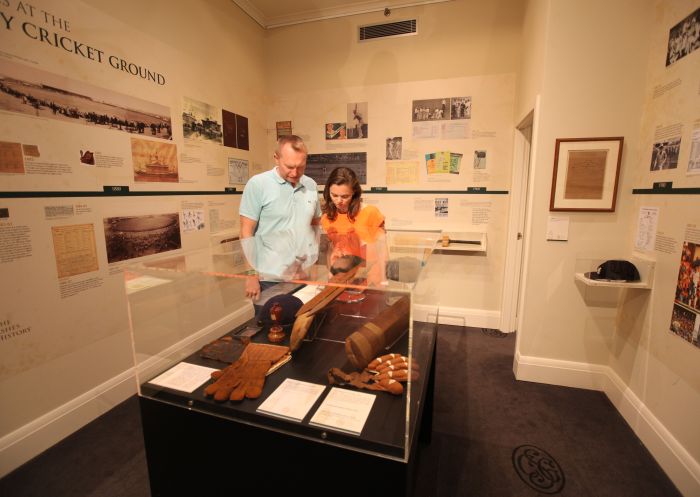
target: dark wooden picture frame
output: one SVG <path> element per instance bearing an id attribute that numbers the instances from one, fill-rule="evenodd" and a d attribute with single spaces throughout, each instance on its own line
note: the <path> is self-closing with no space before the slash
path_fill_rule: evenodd
<path id="1" fill-rule="evenodd" d="M 595 138 L 564 138 L 556 140 L 553 175 L 550 202 L 550 211 L 569 211 L 614 212 L 615 208 L 624 137 L 597 137 Z"/>

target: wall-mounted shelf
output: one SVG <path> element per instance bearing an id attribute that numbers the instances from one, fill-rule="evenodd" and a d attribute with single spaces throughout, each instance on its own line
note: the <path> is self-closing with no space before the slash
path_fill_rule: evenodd
<path id="1" fill-rule="evenodd" d="M 611 257 L 607 259 L 599 258 L 577 258 L 576 265 L 575 279 L 590 287 L 624 288 L 641 289 L 652 289 L 655 261 L 635 256 L 630 257 Z M 586 277 L 585 273 L 596 270 L 598 266 L 607 260 L 613 259 L 622 260 L 628 260 L 634 264 L 640 275 L 640 281 L 628 282 L 605 280 L 594 280 Z"/>
<path id="2" fill-rule="evenodd" d="M 575 273 L 575 279 L 584 283 L 585 285 L 593 287 L 603 287 L 626 288 L 649 289 L 653 288 L 649 282 L 628 282 L 610 281 L 592 280 L 586 277 L 584 273 Z"/>

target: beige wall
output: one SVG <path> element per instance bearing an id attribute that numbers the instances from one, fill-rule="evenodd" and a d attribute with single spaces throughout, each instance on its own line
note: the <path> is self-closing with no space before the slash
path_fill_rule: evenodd
<path id="1" fill-rule="evenodd" d="M 285 27 L 268 31 L 265 59 L 269 70 L 269 86 L 271 94 L 333 88 L 492 74 L 511 73 L 516 71 L 520 58 L 518 47 L 524 4 L 521 0 L 483 2 L 472 0 L 458 0 L 453 2 L 393 10 L 391 17 L 387 18 L 380 12 Z M 410 18 L 418 19 L 418 35 L 357 43 L 357 28 L 362 25 L 395 21 Z"/>
<path id="2" fill-rule="evenodd" d="M 30 319 L 24 316 L 35 314 L 32 333 L 3 343 L 0 376 L 0 395 L 3 399 L 0 418 L 0 475 L 6 473 L 134 393 L 136 385 L 130 371 L 133 367 L 123 276 L 106 265 L 101 216 L 182 210 L 183 202 L 198 203 L 204 211 L 214 203 L 221 206 L 230 201 L 230 211 L 237 211 L 238 197 L 168 197 L 65 199 L 61 203 L 81 203 L 88 207 L 86 215 L 96 228 L 101 288 L 62 300 L 59 308 L 52 308 L 40 297 L 47 291 L 55 301 L 60 282 L 50 276 L 56 274 L 50 235 L 52 220 L 44 217 L 44 205 L 55 205 L 56 200 L 36 199 L 13 199 L 4 202 L 15 214 L 12 221 L 33 226 L 33 257 L 3 266 L 2 280 L 23 281 L 22 271 L 39 274 L 40 283 L 35 290 L 5 286 L 4 290 L 23 302 L 22 314 L 6 302 L 1 312 L 22 323 Z M 262 163 L 265 153 L 264 111 L 265 77 L 263 67 L 264 31 L 228 0 L 171 2 L 90 1 L 85 4 L 69 4 L 45 0 L 34 6 L 70 20 L 70 36 L 113 54 L 118 54 L 164 72 L 168 84 L 160 86 L 118 73 L 109 67 L 28 39 L 19 29 L 3 32 L 3 50 L 39 62 L 43 70 L 170 107 L 176 144 L 181 161 L 183 150 L 181 109 L 183 95 L 248 116 L 251 140 L 251 152 L 236 151 L 236 156 Z M 75 126 L 74 134 L 102 150 L 118 150 L 130 141 L 128 135 L 70 124 L 60 129 Z M 196 248 L 209 245 L 208 234 L 183 235 L 183 248 Z M 2 138 L 34 143 L 30 134 L 15 138 L 16 130 L 3 120 Z M 43 142 L 39 148 L 44 155 L 54 150 L 69 153 L 69 145 Z M 226 174 L 211 179 L 205 189 L 222 190 L 229 182 Z M 56 180 L 56 190 L 71 188 L 64 176 Z M 37 124 L 33 130 L 55 129 L 50 122 Z M 155 190 L 164 185 L 151 184 L 149 189 Z M 181 162 L 180 172 L 190 168 Z M 17 16 L 21 22 L 29 14 Z"/>
<path id="3" fill-rule="evenodd" d="M 631 3 L 618 2 L 607 8 L 610 14 L 603 16 L 591 5 L 574 2 L 551 2 L 548 14 L 549 19 L 541 88 L 540 114 L 536 117 L 535 155 L 532 159 L 531 223 L 528 230 L 526 281 L 520 345 L 520 353 L 606 365 L 608 358 L 608 343 L 612 339 L 609 320 L 615 318 L 614 309 L 591 310 L 584 300 L 585 289 L 574 283 L 573 277 L 576 258 L 602 256 L 606 259 L 624 256 L 628 251 L 630 221 L 633 217 L 630 173 L 636 163 L 642 100 L 647 58 L 644 32 L 651 21 L 643 16 L 646 9 L 632 9 Z M 617 210 L 613 213 L 558 213 L 570 218 L 569 241 L 565 243 L 545 241 L 548 216 L 555 142 L 558 137 L 624 136 L 625 142 L 618 193 Z M 641 11 L 636 19 L 629 19 L 629 11 Z M 619 29 L 627 30 L 623 36 L 619 36 Z M 594 24 L 596 36 L 590 34 Z"/>
<path id="4" fill-rule="evenodd" d="M 539 71 L 522 70 L 516 107 L 524 113 L 539 93 L 540 107 L 535 123 L 531 177 L 530 218 L 527 236 L 524 294 L 516 355 L 516 374 L 522 379 L 603 389 L 684 494 L 693 495 L 699 491 L 700 431 L 692 413 L 700 412 L 700 386 L 697 373 L 698 349 L 668 331 L 684 231 L 687 223 L 698 223 L 697 196 L 671 195 L 632 195 L 632 188 L 650 188 L 653 181 L 674 180 L 674 186 L 698 186 L 700 178 L 685 176 L 691 129 L 684 128 L 683 139 L 686 144 L 677 169 L 659 174 L 649 172 L 653 129 L 674 122 L 690 123 L 697 118 L 698 59 L 667 69 L 663 65 L 669 28 L 696 8 L 696 2 L 637 1 L 591 2 L 532 0 L 526 13 L 524 49 Z M 545 242 L 551 185 L 554 147 L 557 137 L 625 136 L 616 212 L 612 213 L 556 213 L 570 218 L 568 243 Z M 636 254 L 656 261 L 653 290 L 620 290 L 589 288 L 573 279 L 577 261 L 586 258 L 629 258 Z M 640 206 L 660 207 L 658 232 L 676 240 L 676 249 L 671 255 L 655 250 L 634 254 L 637 219 Z M 681 77 L 685 82 L 676 93 L 659 100 L 652 97 L 655 88 Z"/>
<path id="5" fill-rule="evenodd" d="M 251 165 L 267 162 L 265 147 L 264 98 L 267 88 L 264 59 L 265 33 L 263 29 L 228 0 L 197 1 L 189 0 L 174 2 L 159 0 L 142 3 L 114 2 L 107 0 L 87 0 L 87 4 L 122 22 L 138 33 L 143 33 L 175 50 L 183 56 L 181 60 L 170 61 L 179 69 L 170 83 L 180 91 L 180 95 L 225 108 L 249 118 Z"/>
<path id="6" fill-rule="evenodd" d="M 293 120 L 294 131 L 304 136 L 311 152 L 368 151 L 368 186 L 385 186 L 384 139 L 390 136 L 403 136 L 404 153 L 410 149 L 424 168 L 423 154 L 437 150 L 465 153 L 458 184 L 431 184 L 423 180 L 420 185 L 389 188 L 407 190 L 418 189 L 465 190 L 467 186 L 486 186 L 492 190 L 510 190 L 510 166 L 512 159 L 514 83 L 521 62 L 520 37 L 525 4 L 521 1 L 485 2 L 459 1 L 395 10 L 388 19 L 380 12 L 273 29 L 267 33 L 266 60 L 269 77 L 269 130 L 273 130 L 276 120 Z M 498 327 L 501 301 L 509 195 L 450 195 L 449 219 L 436 219 L 432 212 L 421 212 L 414 209 L 415 195 L 366 195 L 387 216 L 387 227 L 406 229 L 441 229 L 454 232 L 485 231 L 488 237 L 488 253 L 468 256 L 451 254 L 443 259 L 434 283 L 444 317 L 457 324 Z M 475 138 L 468 140 L 411 140 L 410 112 L 412 99 L 470 95 L 473 99 L 472 128 L 496 132 L 496 138 Z M 370 131 L 367 143 L 324 142 L 323 123 L 345 121 L 345 104 L 356 101 L 369 103 Z M 416 17 L 418 24 L 418 35 L 363 42 L 356 41 L 358 26 Z M 490 181 L 482 184 L 472 182 L 471 159 L 474 149 L 488 149 Z M 488 202 L 491 214 L 488 225 L 472 226 L 470 206 L 475 202 Z M 431 202 L 436 195 L 421 195 L 422 200 Z M 274 135 L 269 134 L 268 148 L 272 148 Z"/>
<path id="7" fill-rule="evenodd" d="M 184 54 L 179 73 L 174 84 L 183 95 L 226 106 L 251 118 L 251 166 L 259 171 L 268 165 L 275 101 L 319 92 L 329 96 L 348 89 L 498 75 L 515 75 L 516 87 L 510 90 L 513 126 L 541 99 L 535 118 L 530 186 L 530 215 L 526 234 L 524 295 L 516 354 L 586 366 L 608 367 L 689 454 L 692 465 L 700 459 L 698 424 L 688 413 L 700 412 L 696 350 L 667 332 L 676 255 L 658 257 L 657 281 L 652 292 L 593 293 L 572 279 L 577 259 L 587 257 L 625 257 L 632 253 L 635 219 L 640 205 L 657 205 L 665 211 L 663 229 L 677 234 L 696 205 L 696 199 L 633 196 L 632 187 L 648 186 L 649 175 L 640 172 L 648 161 L 647 129 L 653 129 L 653 108 L 643 105 L 656 79 L 647 68 L 652 64 L 650 32 L 663 32 L 656 28 L 669 1 L 631 0 L 580 2 L 573 0 L 545 0 L 485 2 L 466 0 L 395 10 L 390 20 L 418 17 L 419 35 L 357 44 L 355 31 L 359 25 L 388 21 L 381 12 L 265 31 L 226 0 L 174 2 L 119 2 L 88 0 L 89 5 Z M 571 213 L 568 243 L 545 242 L 555 138 L 583 136 L 625 136 L 617 211 L 613 213 Z M 47 378 L 59 378 L 64 388 L 49 382 L 49 393 L 32 398 L 30 389 L 22 398 L 29 402 L 21 412 L 5 420 L 5 430 L 23 426 L 131 367 L 127 330 L 79 350 L 79 357 L 70 354 L 33 371 L 28 385 Z M 443 273 L 452 275 L 446 294 L 461 298 L 442 303 L 498 311 L 501 275 L 493 276 L 505 253 L 501 247 L 485 258 L 447 259 Z M 510 189 L 510 153 L 507 149 L 500 171 L 502 188 Z M 494 217 L 495 241 L 504 241 L 507 218 Z M 475 276 L 484 287 L 465 291 L 464 280 Z M 683 0 L 678 12 L 690 12 L 693 1 Z M 501 214 L 507 211 L 507 201 L 499 198 Z M 9 397 L 22 386 L 13 384 Z M 76 427 L 66 426 L 63 435 Z"/>
<path id="8" fill-rule="evenodd" d="M 523 20 L 521 46 L 521 59 L 518 74 L 518 86 L 516 90 L 516 107 L 515 114 L 516 124 L 520 122 L 528 113 L 534 109 L 536 96 L 541 93 L 544 70 L 544 63 L 547 46 L 547 28 L 550 0 L 532 0 L 527 2 L 527 8 Z"/>

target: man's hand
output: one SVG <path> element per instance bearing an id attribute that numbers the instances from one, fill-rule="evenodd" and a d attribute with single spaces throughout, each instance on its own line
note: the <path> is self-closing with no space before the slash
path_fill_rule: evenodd
<path id="1" fill-rule="evenodd" d="M 260 287 L 260 283 L 257 275 L 248 275 L 246 278 L 245 290 L 246 292 L 246 297 L 251 298 L 255 302 L 260 298 L 260 294 L 261 290 Z"/>

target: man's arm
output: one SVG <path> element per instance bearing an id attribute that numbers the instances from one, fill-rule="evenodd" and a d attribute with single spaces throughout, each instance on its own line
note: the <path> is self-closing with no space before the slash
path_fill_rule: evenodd
<path id="1" fill-rule="evenodd" d="M 255 274 L 246 276 L 246 285 L 245 283 L 246 297 L 250 298 L 254 301 L 258 300 L 260 296 L 260 285 L 258 276 Z M 253 237 L 257 226 L 257 221 L 251 219 L 241 215 L 240 218 L 240 239 L 242 240 Z"/>
<path id="2" fill-rule="evenodd" d="M 257 221 L 241 215 L 240 218 L 240 239 L 249 238 L 254 236 L 255 230 L 257 226 Z"/>

